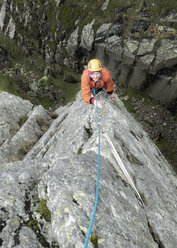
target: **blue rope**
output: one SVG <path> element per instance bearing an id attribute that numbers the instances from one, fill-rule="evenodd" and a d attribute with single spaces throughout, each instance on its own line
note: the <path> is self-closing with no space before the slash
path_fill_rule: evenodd
<path id="1" fill-rule="evenodd" d="M 89 226 L 85 242 L 84 247 L 84 248 L 88 248 L 87 247 L 89 240 L 92 227 L 93 224 L 96 211 L 98 202 L 99 186 L 99 179 L 100 163 L 100 140 L 101 126 L 98 107 L 96 96 L 95 93 L 95 89 L 93 89 L 94 91 L 94 95 L 96 102 L 97 117 L 98 121 L 99 129 L 99 136 L 98 151 L 98 155 L 97 172 L 97 176 L 96 193 L 94 209 L 93 211 L 91 220 Z"/>

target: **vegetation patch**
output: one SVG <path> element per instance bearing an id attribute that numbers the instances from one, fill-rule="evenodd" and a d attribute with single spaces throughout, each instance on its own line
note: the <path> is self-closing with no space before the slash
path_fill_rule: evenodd
<path id="1" fill-rule="evenodd" d="M 17 82 L 14 81 L 9 75 L 5 75 L 1 70 L 0 72 L 0 92 L 6 91 L 7 92 L 11 94 L 12 94 L 23 97 L 24 95 L 21 90 Z"/>
<path id="2" fill-rule="evenodd" d="M 57 79 L 51 77 L 49 81 L 50 81 L 50 85 L 51 83 L 54 87 L 62 90 L 64 94 L 64 103 L 66 104 L 70 102 L 75 100 L 76 95 L 80 89 L 80 82 L 74 84 L 70 83 L 67 82 L 62 79 L 61 77 Z M 61 96 L 62 98 L 62 95 Z"/>
<path id="3" fill-rule="evenodd" d="M 139 90 L 131 87 L 128 87 L 126 90 L 126 94 L 128 95 L 130 99 L 135 98 L 139 99 L 140 100 L 144 99 L 144 103 L 149 103 L 151 101 L 149 97 L 150 96 L 148 96 Z"/>
<path id="4" fill-rule="evenodd" d="M 16 161 L 23 160 L 24 156 L 29 152 L 34 145 L 36 143 L 29 141 L 24 141 L 23 145 L 21 147 L 18 151 L 18 153 L 17 157 L 12 159 L 14 161 Z"/>
<path id="5" fill-rule="evenodd" d="M 27 227 L 33 230 L 36 235 L 36 236 L 38 240 L 42 246 L 42 247 L 51 248 L 59 248 L 59 246 L 54 242 L 51 243 L 53 244 L 48 243 L 45 237 L 42 235 L 41 230 L 39 227 L 40 225 L 40 223 L 37 223 L 37 221 L 33 219 L 30 219 L 26 224 Z"/>
<path id="6" fill-rule="evenodd" d="M 2 47 L 7 51 L 8 51 L 13 58 L 19 58 L 21 54 L 21 51 L 17 44 L 18 43 L 14 40 L 9 38 L 10 37 L 5 36 L 3 32 L 1 30 L 0 33 L 0 47 Z"/>
<path id="7" fill-rule="evenodd" d="M 77 153 L 78 155 L 82 154 L 83 146 L 83 145 L 78 149 Z"/>
<path id="8" fill-rule="evenodd" d="M 128 111 L 128 112 L 133 113 L 135 112 L 135 110 L 133 105 L 131 101 L 132 100 L 126 100 L 128 101 L 124 101 L 124 105 Z"/>
<path id="9" fill-rule="evenodd" d="M 27 227 L 28 227 L 34 231 L 35 233 L 38 232 L 39 232 L 39 228 L 36 221 L 33 219 L 29 220 L 27 223 Z"/>
<path id="10" fill-rule="evenodd" d="M 93 235 L 90 237 L 91 244 L 92 243 L 94 246 L 94 248 L 98 248 L 98 237 Z"/>
<path id="11" fill-rule="evenodd" d="M 163 122 L 167 122 L 168 130 L 175 130 L 175 123 L 173 123 L 177 121 L 176 117 L 170 114 L 164 113 L 164 109 L 157 100 L 151 98 L 142 92 L 136 89 L 129 87 L 127 89 L 120 85 L 119 86 L 119 91 L 117 91 L 118 96 L 120 97 L 128 111 L 132 113 L 135 119 L 139 121 L 147 133 L 151 136 L 151 131 L 154 136 L 152 138 L 157 146 L 161 152 L 172 166 L 175 172 L 177 173 L 177 142 L 170 136 L 162 131 Z M 158 118 L 156 119 L 153 118 Z"/>
<path id="12" fill-rule="evenodd" d="M 20 120 L 19 118 L 18 123 L 20 127 L 27 121 L 28 117 L 27 115 L 20 117 Z"/>
<path id="13" fill-rule="evenodd" d="M 39 204 L 36 209 L 36 213 L 37 211 L 41 216 L 43 218 L 48 222 L 52 221 L 51 220 L 51 213 L 47 207 L 47 200 L 41 199 Z"/>
<path id="14" fill-rule="evenodd" d="M 174 14 L 177 10 L 177 1 L 175 0 L 167 0 L 169 1 L 163 0 L 146 0 L 148 7 L 154 18 L 161 17 L 159 16 L 166 15 L 173 10 L 174 12 Z"/>
<path id="15" fill-rule="evenodd" d="M 38 117 L 37 120 L 38 125 L 39 125 L 42 132 L 46 132 L 48 129 L 50 125 L 50 124 L 49 120 L 42 118 Z"/>
<path id="16" fill-rule="evenodd" d="M 156 143 L 156 144 L 162 153 L 166 158 L 169 162 L 170 163 L 172 164 L 175 172 L 177 173 L 177 144 L 172 144 L 164 138 L 160 138 Z"/>

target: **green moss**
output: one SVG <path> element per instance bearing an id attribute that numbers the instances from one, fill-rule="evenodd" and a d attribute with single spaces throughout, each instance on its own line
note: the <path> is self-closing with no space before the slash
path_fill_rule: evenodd
<path id="1" fill-rule="evenodd" d="M 50 47 L 51 48 L 56 49 L 56 45 L 55 38 L 54 38 L 58 23 L 58 17 L 57 19 L 58 14 L 57 16 L 58 11 L 56 7 L 56 3 L 55 0 L 50 0 L 47 6 L 46 10 L 44 10 L 47 17 L 47 21 L 46 23 L 48 27 L 50 34 L 50 36 L 53 40 L 53 42 L 50 41 L 48 44 Z"/>
<path id="2" fill-rule="evenodd" d="M 52 84 L 55 88 L 62 89 L 63 92 L 65 97 L 65 102 L 64 100 L 65 104 L 66 104 L 70 102 L 75 100 L 76 95 L 80 89 L 80 80 L 79 82 L 74 84 L 66 82 L 61 78 L 56 79 L 51 77 L 50 76 L 49 82 L 50 80 L 50 84 Z"/>
<path id="3" fill-rule="evenodd" d="M 19 96 L 24 97 L 24 96 L 18 84 L 8 75 L 6 75 L 2 72 L 0 72 L 0 92 L 5 91 L 11 94 L 13 94 Z"/>
<path id="4" fill-rule="evenodd" d="M 91 244 L 92 243 L 94 246 L 94 248 L 98 248 L 98 237 L 93 235 L 90 237 Z"/>
<path id="5" fill-rule="evenodd" d="M 51 247 L 55 248 L 59 248 L 59 246 L 53 242 L 52 241 L 52 246 L 47 242 L 45 238 L 41 233 L 41 231 L 39 227 L 38 228 L 38 224 L 40 227 L 40 224 L 38 223 L 33 219 L 32 219 L 28 221 L 26 225 L 26 226 L 34 231 L 37 236 L 37 238 L 42 246 L 43 247 L 49 248 Z"/>
<path id="6" fill-rule="evenodd" d="M 167 14 L 171 11 L 174 10 L 172 11 L 177 11 L 177 1 L 175 0 L 167 0 L 169 1 L 163 0 L 146 0 L 148 6 L 154 18 L 155 18 L 159 17 L 158 18 L 162 15 L 166 15 Z"/>
<path id="7" fill-rule="evenodd" d="M 54 119 L 58 118 L 58 114 L 53 112 L 51 114 L 50 112 L 50 116 L 53 120 Z"/>
<path id="8" fill-rule="evenodd" d="M 63 28 L 66 32 L 67 39 L 69 37 L 70 33 L 74 30 L 75 22 L 78 18 L 78 13 L 76 8 L 71 4 L 71 5 L 63 5 L 60 10 L 60 20 L 62 24 Z"/>
<path id="9" fill-rule="evenodd" d="M 141 91 L 135 88 L 129 87 L 126 89 L 126 93 L 129 97 L 130 98 L 132 99 L 134 97 L 140 100 L 144 99 L 144 103 L 148 103 L 150 100 L 150 98 L 145 94 Z"/>
<path id="10" fill-rule="evenodd" d="M 10 53 L 12 57 L 20 58 L 19 57 L 20 53 L 21 55 L 20 49 L 17 44 L 15 40 L 11 39 L 8 37 L 4 35 L 4 32 L 3 34 L 1 30 L 0 32 L 0 47 L 2 47 Z"/>
<path id="11" fill-rule="evenodd" d="M 38 230 L 39 232 L 39 229 L 37 225 L 37 222 L 36 221 L 32 219 L 33 220 L 28 221 L 27 223 L 27 227 L 28 227 L 34 231 L 36 233 Z"/>
<path id="12" fill-rule="evenodd" d="M 136 112 L 135 111 L 134 107 L 130 100 L 128 100 L 124 102 L 124 105 L 128 111 L 128 112 L 132 113 Z"/>
<path id="13" fill-rule="evenodd" d="M 47 207 L 47 200 L 41 199 L 39 204 L 36 209 L 36 212 L 40 213 L 41 217 L 43 218 L 48 222 L 52 221 L 51 220 L 51 213 Z"/>
<path id="14" fill-rule="evenodd" d="M 55 102 L 48 97 L 46 96 L 39 96 L 37 99 L 36 105 L 37 104 L 38 105 L 42 105 L 43 107 L 47 109 L 47 108 L 51 107 L 54 103 Z"/>

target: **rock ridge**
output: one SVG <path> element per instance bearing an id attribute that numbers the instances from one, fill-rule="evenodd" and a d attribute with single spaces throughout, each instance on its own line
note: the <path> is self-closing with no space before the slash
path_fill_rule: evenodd
<path id="1" fill-rule="evenodd" d="M 11 247 L 52 247 L 59 248 L 83 247 L 87 230 L 94 206 L 97 164 L 98 129 L 97 124 L 97 114 L 94 106 L 83 103 L 80 92 L 75 101 L 63 107 L 59 107 L 55 112 L 56 119 L 51 120 L 46 112 L 41 106 L 33 107 L 29 102 L 7 94 L 0 93 L 0 101 L 2 106 L 7 106 L 2 102 L 12 98 L 18 103 L 16 113 L 18 117 L 18 104 L 25 109 L 25 113 L 29 116 L 20 129 L 26 126 L 30 129 L 29 117 L 33 119 L 32 126 L 36 126 L 36 115 L 41 118 L 48 119 L 50 124 L 47 129 L 31 148 L 21 161 L 1 162 L 0 169 L 0 205 L 1 223 L 0 240 L 2 248 Z M 98 94 L 98 99 L 102 102 L 103 108 L 100 112 L 101 120 L 105 131 L 111 139 L 116 149 L 132 178 L 145 204 L 145 208 L 141 207 L 133 191 L 120 172 L 116 172 L 114 168 L 116 161 L 103 133 L 101 136 L 100 186 L 98 207 L 91 235 L 98 237 L 98 248 L 114 247 L 128 247 L 132 248 L 151 247 L 175 248 L 176 241 L 176 208 L 177 204 L 176 195 L 176 179 L 171 167 L 143 129 L 126 110 L 123 104 L 117 96 L 113 102 L 104 91 Z M 41 213 L 37 212 L 41 200 L 46 201 L 46 208 L 51 212 L 51 218 L 47 222 Z M 26 132 L 22 132 L 20 140 L 25 136 Z M 88 247 L 95 247 L 90 241 Z M 36 129 L 31 129 L 32 134 Z"/>

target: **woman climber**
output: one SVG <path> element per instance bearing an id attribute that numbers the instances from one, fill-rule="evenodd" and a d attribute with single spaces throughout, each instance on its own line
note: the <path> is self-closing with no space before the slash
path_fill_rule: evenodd
<path id="1" fill-rule="evenodd" d="M 96 107 L 96 101 L 94 97 L 94 95 L 101 91 L 103 87 L 105 87 L 107 91 L 108 95 L 110 95 L 113 99 L 114 97 L 114 92 L 113 94 L 114 87 L 113 85 L 114 83 L 111 76 L 110 72 L 104 68 L 103 68 L 101 63 L 100 60 L 96 59 L 91 59 L 88 64 L 88 68 L 84 70 L 82 75 L 81 78 L 81 89 L 82 97 L 83 101 L 89 104 L 94 104 Z M 101 102 L 97 101 L 98 107 L 101 108 L 102 108 Z"/>

